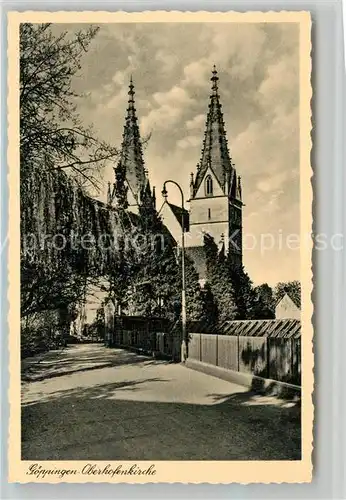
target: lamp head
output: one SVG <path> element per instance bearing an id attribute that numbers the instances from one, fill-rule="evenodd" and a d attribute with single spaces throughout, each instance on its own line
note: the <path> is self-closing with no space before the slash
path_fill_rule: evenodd
<path id="1" fill-rule="evenodd" d="M 163 186 L 162 195 L 165 199 L 165 201 L 167 201 L 168 193 L 166 189 L 166 186 L 165 185 Z"/>

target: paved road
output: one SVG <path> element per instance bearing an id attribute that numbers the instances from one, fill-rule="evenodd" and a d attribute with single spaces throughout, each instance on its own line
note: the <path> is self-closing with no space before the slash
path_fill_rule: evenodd
<path id="1" fill-rule="evenodd" d="M 155 360 L 117 349 L 107 349 L 99 345 L 85 345 L 68 348 L 62 353 L 53 352 L 45 354 L 39 363 L 28 360 L 23 365 L 25 378 L 33 380 L 22 384 L 22 458 L 29 460 L 251 460 L 275 460 L 300 459 L 299 411 L 289 403 L 270 397 L 255 396 L 243 387 L 189 369 L 181 365 Z"/>

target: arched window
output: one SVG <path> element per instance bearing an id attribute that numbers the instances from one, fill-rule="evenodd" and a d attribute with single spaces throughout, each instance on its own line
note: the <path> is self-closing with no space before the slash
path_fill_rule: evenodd
<path id="1" fill-rule="evenodd" d="M 212 196 L 213 192 L 213 181 L 210 175 L 208 175 L 205 180 L 205 190 L 206 196 Z"/>

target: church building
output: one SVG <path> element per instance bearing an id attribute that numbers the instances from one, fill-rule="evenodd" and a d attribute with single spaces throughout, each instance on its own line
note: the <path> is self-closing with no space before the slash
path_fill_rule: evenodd
<path id="1" fill-rule="evenodd" d="M 229 151 L 218 86 L 219 79 L 214 65 L 211 79 L 212 85 L 200 161 L 190 179 L 190 188 L 188 222 L 185 237 L 186 252 L 194 262 L 202 283 L 205 279 L 206 269 L 203 243 L 205 234 L 212 236 L 219 249 L 222 245 L 235 266 L 242 266 L 242 193 L 241 180 L 237 173 Z M 165 202 L 160 211 L 163 220 L 177 241 L 181 242 L 181 232 L 180 217 L 174 217 L 177 208 Z"/>
<path id="2" fill-rule="evenodd" d="M 185 197 L 189 206 L 183 208 L 173 204 L 166 200 L 159 210 L 160 218 L 180 248 L 182 241 L 182 225 L 184 229 L 184 238 L 186 254 L 193 260 L 202 285 L 205 281 L 206 275 L 204 244 L 204 234 L 210 234 L 219 248 L 223 247 L 235 266 L 242 266 L 242 191 L 241 180 L 236 171 L 229 150 L 218 86 L 219 77 L 214 65 L 211 79 L 212 83 L 201 156 L 195 172 L 190 174 L 190 193 Z M 134 97 L 134 86 L 131 78 L 129 89 L 129 97 L 120 159 L 115 169 L 115 184 L 108 191 L 108 203 L 121 205 L 138 214 L 138 205 L 146 200 L 155 206 L 155 189 L 151 189 L 143 158 L 142 146 L 136 113 Z M 119 190 L 119 186 L 125 186 Z"/>

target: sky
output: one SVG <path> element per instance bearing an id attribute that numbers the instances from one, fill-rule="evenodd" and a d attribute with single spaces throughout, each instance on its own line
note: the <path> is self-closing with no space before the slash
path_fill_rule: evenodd
<path id="1" fill-rule="evenodd" d="M 143 153 L 151 184 L 156 186 L 159 207 L 163 181 L 173 179 L 181 185 L 188 199 L 190 173 L 195 172 L 201 153 L 205 122 L 211 86 L 210 78 L 213 65 L 217 67 L 219 79 L 219 92 L 223 110 L 230 152 L 238 174 L 242 177 L 243 199 L 244 265 L 255 285 L 266 283 L 273 285 L 280 281 L 288 281 L 300 278 L 300 263 L 297 236 L 300 232 L 299 223 L 299 25 L 294 23 L 174 23 L 102 24 L 88 52 L 82 58 L 82 71 L 73 81 L 74 89 L 84 95 L 77 102 L 77 110 L 86 125 L 93 124 L 96 135 L 118 147 L 121 143 L 126 110 L 129 78 L 133 75 L 137 113 L 142 137 L 152 133 Z M 114 181 L 113 164 L 105 169 L 103 177 L 104 185 L 99 196 L 105 200 L 108 181 Z M 179 193 L 170 187 L 169 200 L 179 204 Z M 72 32 L 81 27 L 76 25 L 58 26 Z"/>

